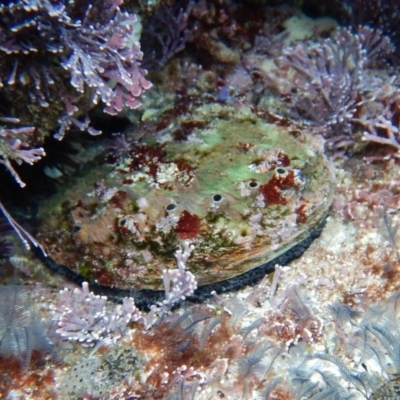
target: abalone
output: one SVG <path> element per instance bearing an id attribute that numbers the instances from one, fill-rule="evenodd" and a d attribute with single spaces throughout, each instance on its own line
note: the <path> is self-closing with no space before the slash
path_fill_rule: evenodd
<path id="1" fill-rule="evenodd" d="M 88 170 L 43 204 L 40 214 L 39 240 L 45 244 L 51 257 L 90 281 L 103 285 L 124 289 L 163 290 L 161 271 L 167 268 L 175 268 L 174 252 L 185 241 L 190 241 L 196 246 L 187 268 L 196 275 L 199 287 L 214 285 L 242 277 L 288 252 L 315 232 L 327 216 L 332 201 L 333 185 L 333 169 L 317 143 L 317 138 L 287 124 L 269 121 L 262 118 L 252 109 L 242 106 L 236 107 L 212 103 L 197 106 L 175 118 L 164 128 L 131 141 L 128 148 L 107 158 L 110 163 L 102 163 Z M 249 283 L 247 279 L 239 279 L 240 284 Z"/>

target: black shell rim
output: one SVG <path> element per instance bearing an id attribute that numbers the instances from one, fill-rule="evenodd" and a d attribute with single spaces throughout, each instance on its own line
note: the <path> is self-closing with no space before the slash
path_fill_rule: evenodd
<path id="1" fill-rule="evenodd" d="M 319 237 L 326 223 L 327 215 L 319 225 L 302 240 L 284 253 L 269 261 L 240 275 L 224 281 L 198 287 L 192 296 L 186 298 L 188 301 L 199 303 L 204 302 L 207 298 L 211 297 L 214 291 L 218 294 L 237 290 L 246 286 L 253 286 L 258 282 L 267 274 L 274 272 L 276 264 L 285 265 L 298 258 L 306 251 L 314 240 Z M 148 289 L 138 290 L 120 289 L 120 288 L 101 285 L 82 276 L 64 265 L 58 263 L 48 256 L 38 247 L 33 247 L 33 251 L 49 270 L 81 286 L 83 282 L 88 282 L 90 290 L 97 295 L 106 296 L 110 300 L 117 303 L 122 303 L 124 297 L 134 297 L 135 304 L 140 310 L 149 311 L 151 305 L 155 304 L 164 300 L 164 291 L 157 291 Z"/>

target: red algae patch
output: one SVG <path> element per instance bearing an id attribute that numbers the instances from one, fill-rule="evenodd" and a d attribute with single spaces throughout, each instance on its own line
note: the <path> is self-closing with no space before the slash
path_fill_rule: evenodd
<path id="1" fill-rule="evenodd" d="M 183 210 L 178 222 L 174 229 L 178 236 L 182 239 L 191 239 L 195 238 L 198 234 L 200 229 L 200 218 L 194 214 L 190 214 L 187 210 Z"/>

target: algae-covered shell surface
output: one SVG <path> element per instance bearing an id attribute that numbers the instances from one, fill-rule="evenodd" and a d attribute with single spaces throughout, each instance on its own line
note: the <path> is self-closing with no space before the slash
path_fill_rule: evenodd
<path id="1" fill-rule="evenodd" d="M 195 247 L 187 267 L 196 277 L 199 286 L 208 285 L 228 280 L 275 259 L 309 236 L 326 217 L 332 200 L 333 184 L 332 168 L 325 157 L 315 144 L 315 137 L 261 120 L 248 108 L 238 108 L 215 104 L 194 107 L 190 112 L 179 116 L 164 129 L 131 142 L 118 156 L 108 157 L 110 163 L 103 163 L 83 173 L 56 195 L 45 202 L 40 211 L 39 238 L 46 246 L 51 257 L 88 279 L 104 285 L 127 289 L 163 289 L 161 277 L 162 269 L 176 268 L 174 253 L 184 240 L 191 241 Z"/>

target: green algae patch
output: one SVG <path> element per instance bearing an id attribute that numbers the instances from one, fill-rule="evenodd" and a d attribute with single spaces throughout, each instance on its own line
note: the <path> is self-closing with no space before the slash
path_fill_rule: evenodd
<path id="1" fill-rule="evenodd" d="M 188 268 L 195 274 L 199 287 L 229 280 L 274 260 L 300 243 L 319 227 L 326 216 L 332 201 L 333 185 L 332 168 L 313 137 L 304 132 L 292 134 L 289 128 L 266 122 L 254 115 L 250 109 L 211 104 L 200 106 L 181 116 L 169 128 L 136 141 L 118 156 L 112 166 L 100 166 L 93 171 L 87 171 L 74 183 L 43 205 L 39 237 L 55 260 L 78 272 L 83 262 L 87 273 L 100 284 L 126 289 L 162 290 L 161 274 L 163 269 L 175 267 L 174 253 L 184 240 L 192 242 L 195 247 Z M 57 203 L 67 199 L 69 205 L 61 207 Z M 183 135 L 182 127 L 194 127 Z"/>

